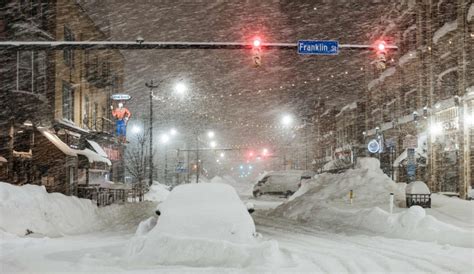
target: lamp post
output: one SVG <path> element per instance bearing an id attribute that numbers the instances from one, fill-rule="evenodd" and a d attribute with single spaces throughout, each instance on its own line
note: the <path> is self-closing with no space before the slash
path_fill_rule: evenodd
<path id="1" fill-rule="evenodd" d="M 150 91 L 149 94 L 150 105 L 149 106 L 149 184 L 150 186 L 153 182 L 153 157 L 152 153 L 153 147 L 153 89 L 158 88 L 159 84 L 154 84 L 152 79 L 149 83 L 145 83 L 146 87 L 148 87 Z"/>
<path id="2" fill-rule="evenodd" d="M 199 133 L 196 133 L 196 183 L 199 183 L 199 179 L 201 163 L 199 157 L 199 151 L 200 151 L 199 147 L 199 143 L 201 140 L 199 138 Z M 208 131 L 207 133 L 207 137 L 210 139 L 212 139 L 215 137 L 215 133 L 212 131 Z M 210 146 L 213 148 L 215 148 L 217 144 L 215 141 L 211 141 Z"/>

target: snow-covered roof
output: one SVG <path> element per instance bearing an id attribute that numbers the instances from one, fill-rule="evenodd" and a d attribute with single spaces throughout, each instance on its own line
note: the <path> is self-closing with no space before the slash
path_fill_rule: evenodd
<path id="1" fill-rule="evenodd" d="M 108 158 L 108 156 L 104 150 L 102 148 L 97 142 L 91 140 L 87 140 L 88 142 L 92 147 L 99 155 L 103 157 Z"/>
<path id="2" fill-rule="evenodd" d="M 409 61 L 416 58 L 417 54 L 416 50 L 412 50 L 408 52 L 401 57 L 400 56 L 399 62 L 398 62 L 400 66 L 402 66 Z"/>
<path id="3" fill-rule="evenodd" d="M 454 20 L 454 21 L 446 23 L 439 29 L 435 32 L 433 36 L 433 40 L 434 44 L 437 44 L 439 40 L 440 39 L 448 33 L 457 29 L 458 27 L 458 25 L 457 20 Z"/>
<path id="4" fill-rule="evenodd" d="M 474 4 L 473 2 L 470 6 L 470 7 L 468 11 L 467 18 L 466 18 L 468 22 L 470 22 L 474 16 Z"/>
<path id="5" fill-rule="evenodd" d="M 373 80 L 369 82 L 368 87 L 369 91 L 370 90 L 377 85 L 381 83 L 385 80 L 385 78 L 393 75 L 394 73 L 395 75 L 396 69 L 393 67 L 391 67 L 384 71 L 379 77 L 379 78 Z"/>
<path id="6" fill-rule="evenodd" d="M 437 111 L 449 108 L 455 106 L 455 102 L 454 97 L 453 97 L 437 102 L 434 106 L 436 107 L 434 107 Z"/>
<path id="7" fill-rule="evenodd" d="M 356 109 L 357 107 L 357 103 L 358 105 L 357 101 L 355 102 L 354 102 L 344 106 L 340 111 L 340 112 L 335 115 L 338 116 L 344 112 L 344 111 L 349 110 Z"/>
<path id="8" fill-rule="evenodd" d="M 452 67 L 448 69 L 447 69 L 439 74 L 438 77 L 438 81 L 441 81 L 442 79 L 445 75 L 455 71 L 457 71 L 457 67 Z"/>
<path id="9" fill-rule="evenodd" d="M 7 159 L 1 156 L 0 157 L 0 163 L 3 162 L 5 163 L 9 161 L 5 160 Z"/>

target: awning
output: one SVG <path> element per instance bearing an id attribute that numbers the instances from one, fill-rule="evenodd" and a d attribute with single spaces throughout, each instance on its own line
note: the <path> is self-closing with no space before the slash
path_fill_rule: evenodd
<path id="1" fill-rule="evenodd" d="M 50 132 L 45 128 L 40 128 L 37 130 L 44 136 L 60 150 L 65 154 L 69 156 L 75 156 L 82 155 L 86 157 L 90 163 L 96 162 L 100 162 L 105 163 L 110 166 L 111 164 L 110 160 L 106 157 L 100 155 L 96 152 L 89 149 L 80 150 L 71 148 L 66 144 L 56 135 Z M 102 151 L 101 153 L 106 153 Z"/>
<path id="2" fill-rule="evenodd" d="M 97 142 L 91 140 L 87 140 L 87 142 L 91 145 L 95 152 L 96 152 L 101 156 L 107 158 L 108 158 L 108 156 L 107 154 Z"/>
<path id="3" fill-rule="evenodd" d="M 88 161 L 91 163 L 96 162 L 100 162 L 105 163 L 110 166 L 111 166 L 111 161 L 107 158 L 100 155 L 94 151 L 93 151 L 89 149 L 86 149 L 82 150 L 75 150 L 77 154 L 82 155 L 88 158 Z"/>
<path id="4" fill-rule="evenodd" d="M 401 162 L 403 162 L 407 157 L 407 149 L 405 149 L 395 160 L 393 163 L 393 167 L 399 167 Z M 415 149 L 415 159 L 422 158 L 426 158 L 426 157 L 425 153 L 424 153 L 418 149 Z"/>
<path id="5" fill-rule="evenodd" d="M 38 127 L 38 131 L 44 136 L 52 143 L 61 151 L 65 154 L 69 156 L 77 156 L 77 154 L 74 149 L 71 148 L 60 139 L 57 135 L 50 132 L 45 128 L 41 127 Z"/>
<path id="6" fill-rule="evenodd" d="M 0 157 L 0 163 L 6 163 L 9 161 L 5 160 L 7 159 L 1 156 Z"/>

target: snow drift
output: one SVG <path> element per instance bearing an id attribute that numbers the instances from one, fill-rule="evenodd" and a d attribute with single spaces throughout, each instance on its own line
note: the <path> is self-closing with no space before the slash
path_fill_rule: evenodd
<path id="1" fill-rule="evenodd" d="M 341 174 L 321 174 L 305 184 L 285 203 L 268 213 L 270 215 L 288 218 L 306 222 L 338 232 L 372 233 L 389 237 L 430 241 L 468 247 L 474 247 L 474 233 L 449 224 L 444 223 L 431 216 L 427 216 L 424 209 L 416 206 L 408 209 L 396 208 L 400 213 L 391 214 L 387 212 L 390 193 L 395 193 L 396 204 L 402 205 L 404 201 L 404 194 L 397 185 L 380 170 L 378 160 L 374 158 L 360 158 L 356 167 Z M 352 205 L 350 202 L 349 193 L 352 189 L 354 194 Z"/>
<path id="2" fill-rule="evenodd" d="M 43 186 L 31 185 L 17 186 L 0 182 L 0 231 L 21 236 L 33 233 L 53 237 L 74 234 L 79 234 L 93 231 L 106 229 L 110 230 L 129 229 L 134 229 L 145 216 L 152 216 L 156 204 L 150 203 L 115 205 L 99 208 L 90 200 L 86 199 L 82 199 L 72 196 L 68 196 L 58 193 L 48 193 Z"/>
<path id="3" fill-rule="evenodd" d="M 160 183 L 156 181 L 154 181 L 149 190 L 146 194 L 145 192 L 144 199 L 147 201 L 160 202 L 164 201 L 167 197 L 169 195 L 170 191 L 169 192 L 170 187 L 166 185 Z"/>
<path id="4" fill-rule="evenodd" d="M 146 233 L 153 221 L 149 219 L 142 223 L 134 238 L 130 242 L 126 257 L 131 263 L 146 264 L 205 266 L 245 267 L 249 265 L 261 265 L 269 261 L 274 263 L 282 260 L 277 243 L 273 241 L 262 242 L 256 238 L 255 225 L 246 208 L 233 188 L 227 185 L 219 183 L 209 183 L 207 184 L 188 184 L 175 187 L 166 200 L 159 205 L 160 216 L 155 227 Z"/>

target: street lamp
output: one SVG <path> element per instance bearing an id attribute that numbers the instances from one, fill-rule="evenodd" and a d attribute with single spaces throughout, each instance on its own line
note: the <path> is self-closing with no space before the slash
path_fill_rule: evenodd
<path id="1" fill-rule="evenodd" d="M 215 141 L 211 141 L 210 143 L 210 147 L 213 148 L 214 148 L 218 145 L 217 144 Z"/>
<path id="2" fill-rule="evenodd" d="M 282 125 L 286 127 L 290 126 L 291 125 L 293 121 L 293 117 L 291 115 L 287 114 L 286 114 L 282 117 L 281 121 Z"/>
<path id="3" fill-rule="evenodd" d="M 177 135 L 178 132 L 177 131 L 175 128 L 172 128 L 170 131 L 170 135 L 173 136 Z"/>
<path id="4" fill-rule="evenodd" d="M 150 186 L 153 182 L 153 156 L 152 158 L 153 152 L 153 100 L 153 89 L 158 88 L 160 84 L 154 84 L 153 79 L 149 82 L 145 83 L 145 86 L 149 88 L 149 141 L 149 184 Z"/>
<path id="5" fill-rule="evenodd" d="M 138 134 L 142 131 L 141 127 L 140 127 L 136 125 L 134 125 L 131 130 L 132 130 L 133 135 L 134 134 Z"/>
<path id="6" fill-rule="evenodd" d="M 176 94 L 180 96 L 184 96 L 187 90 L 187 88 L 185 84 L 181 82 L 180 82 L 175 85 L 175 90 Z"/>
<path id="7" fill-rule="evenodd" d="M 215 137 L 215 133 L 212 131 L 208 131 L 207 134 L 208 138 L 213 139 Z"/>

